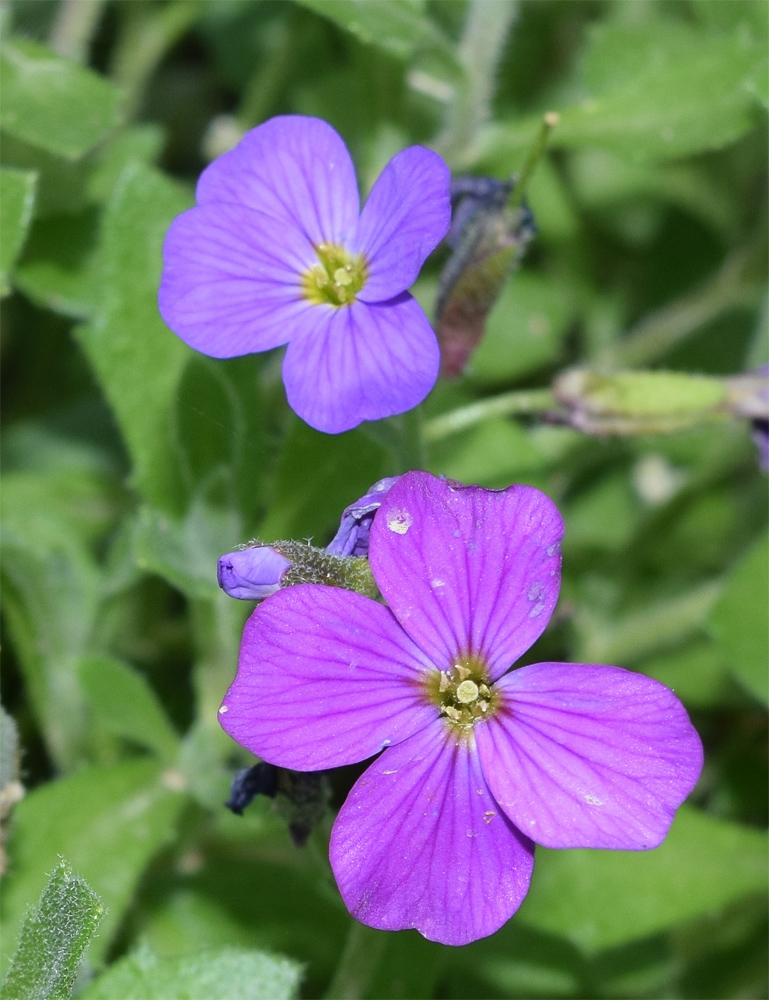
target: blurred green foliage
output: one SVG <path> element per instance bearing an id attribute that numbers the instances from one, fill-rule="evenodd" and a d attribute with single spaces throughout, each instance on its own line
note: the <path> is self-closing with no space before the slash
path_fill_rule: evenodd
<path id="1" fill-rule="evenodd" d="M 520 167 L 545 110 L 562 116 L 528 192 L 540 234 L 493 310 L 485 339 L 462 379 L 439 385 L 423 407 L 427 421 L 503 392 L 547 388 L 567 367 L 654 368 L 687 374 L 728 375 L 769 361 L 764 280 L 766 266 L 767 8 L 757 0 L 223 0 L 19 0 L 3 6 L 0 294 L 3 298 L 3 555 L 4 704 L 19 724 L 25 797 L 11 815 L 3 902 L 3 960 L 62 855 L 108 908 L 75 988 L 85 997 L 318 997 L 330 987 L 351 926 L 325 860 L 330 820 L 296 851 L 280 818 L 259 800 L 239 819 L 222 809 L 233 770 L 251 759 L 219 731 L 215 710 L 234 672 L 245 607 L 222 596 L 215 585 L 215 558 L 249 537 L 330 539 L 342 509 L 379 477 L 400 470 L 398 421 L 327 438 L 301 424 L 284 403 L 278 353 L 216 362 L 193 354 L 163 326 L 155 304 L 163 235 L 172 217 L 189 205 L 198 172 L 249 128 L 275 113 L 320 114 L 343 133 L 366 189 L 396 150 L 418 141 L 442 150 L 455 171 L 505 176 Z M 543 488 L 559 503 L 567 523 L 562 599 L 552 625 L 526 659 L 593 659 L 644 671 L 677 689 L 704 738 L 707 760 L 702 780 L 662 848 L 647 854 L 539 851 L 532 890 L 519 915 L 492 938 L 452 951 L 408 933 L 384 935 L 354 996 L 432 998 L 765 997 L 766 973 L 767 678 L 766 491 L 744 423 L 708 422 L 677 433 L 596 439 L 531 416 L 496 415 L 451 433 L 429 434 L 423 464 L 432 471 L 494 488 L 519 481 Z M 431 308 L 444 251 L 438 251 L 414 291 Z M 345 770 L 334 777 L 337 806 L 354 777 Z"/>

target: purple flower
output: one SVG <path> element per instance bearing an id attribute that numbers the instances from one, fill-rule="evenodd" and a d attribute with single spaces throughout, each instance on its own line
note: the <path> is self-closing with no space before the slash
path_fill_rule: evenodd
<path id="1" fill-rule="evenodd" d="M 458 946 L 492 933 L 517 910 L 529 887 L 535 843 L 552 848 L 583 847 L 640 850 L 656 847 L 666 835 L 676 809 L 693 788 L 702 766 L 702 747 L 681 703 L 668 688 L 647 677 L 608 665 L 541 663 L 507 671 L 542 633 L 555 606 L 559 588 L 562 520 L 551 500 L 533 488 L 514 486 L 500 492 L 455 485 L 418 471 L 404 475 L 386 496 L 371 528 L 369 561 L 387 607 L 352 592 L 312 585 L 281 590 L 256 610 L 245 626 L 238 672 L 219 712 L 225 731 L 260 757 L 279 766 L 310 771 L 356 763 L 383 751 L 353 787 L 331 831 L 330 860 L 347 908 L 362 922 L 381 929 L 416 928 L 427 938 Z"/>
<path id="2" fill-rule="evenodd" d="M 218 560 L 217 577 L 219 585 L 230 597 L 247 600 L 263 600 L 280 589 L 280 579 L 284 572 L 291 566 L 291 562 L 272 547 L 264 545 L 250 545 L 242 549 L 224 555 Z"/>
<path id="3" fill-rule="evenodd" d="M 315 118 L 283 115 L 249 131 L 236 148 L 220 157 L 203 172 L 197 187 L 197 206 L 176 218 L 166 237 L 159 305 L 164 321 L 190 346 L 213 357 L 231 357 L 288 344 L 282 370 L 289 404 L 309 425 L 331 434 L 347 430 L 360 423 L 404 412 L 422 401 L 436 382 L 439 364 L 439 345 L 426 317 L 408 291 L 426 258 L 447 231 L 450 221 L 449 170 L 438 154 L 417 146 L 403 150 L 387 164 L 361 212 L 352 160 L 341 138 L 327 123 Z"/>
<path id="4" fill-rule="evenodd" d="M 399 476 L 382 478 L 372 486 L 366 495 L 344 509 L 337 533 L 326 548 L 327 552 L 339 556 L 364 556 L 368 555 L 370 528 L 375 515 L 386 495 L 399 478 Z"/>
<path id="5" fill-rule="evenodd" d="M 263 600 L 281 588 L 281 577 L 293 563 L 274 548 L 267 545 L 251 544 L 244 548 L 224 555 L 218 560 L 217 575 L 219 585 L 230 597 L 246 600 Z M 375 514 L 386 494 L 399 477 L 382 478 L 371 487 L 366 495 L 347 507 L 343 512 L 338 531 L 325 550 L 329 554 L 340 557 L 364 556 L 368 554 L 370 527 Z"/>

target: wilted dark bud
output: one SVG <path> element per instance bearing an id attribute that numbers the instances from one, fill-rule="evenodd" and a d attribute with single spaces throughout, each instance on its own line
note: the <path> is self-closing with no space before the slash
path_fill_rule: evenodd
<path id="1" fill-rule="evenodd" d="M 488 315 L 509 277 L 519 263 L 536 230 L 532 213 L 525 204 L 509 209 L 507 202 L 516 178 L 506 181 L 485 177 L 458 177 L 451 182 L 453 217 L 447 241 L 454 250 L 441 275 L 436 310 L 436 330 L 441 349 L 443 377 L 455 377 L 462 373 L 470 356 L 481 340 Z"/>
<path id="2" fill-rule="evenodd" d="M 278 789 L 278 768 L 266 762 L 260 762 L 249 768 L 244 768 L 237 771 L 232 780 L 229 798 L 224 805 L 237 815 L 242 815 L 244 810 L 253 800 L 256 796 L 262 794 L 270 798 L 274 798 Z"/>
<path id="3" fill-rule="evenodd" d="M 330 798 L 330 784 L 325 772 L 297 772 L 275 766 L 266 762 L 260 762 L 253 766 L 237 771 L 233 778 L 229 798 L 224 805 L 237 815 L 242 815 L 245 808 L 260 794 L 275 800 L 277 810 L 288 824 L 289 832 L 296 847 L 304 847 L 313 829 L 325 818 Z"/>

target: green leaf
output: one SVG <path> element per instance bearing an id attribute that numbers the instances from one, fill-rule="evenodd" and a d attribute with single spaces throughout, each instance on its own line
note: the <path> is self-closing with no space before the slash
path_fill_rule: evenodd
<path id="1" fill-rule="evenodd" d="M 69 1000 L 82 956 L 104 917 L 104 906 L 85 880 L 75 875 L 64 861 L 60 860 L 50 877 L 35 908 L 24 920 L 18 945 L 6 977 L 0 987 L 0 999 L 5 1000 Z"/>
<path id="2" fill-rule="evenodd" d="M 718 644 L 711 639 L 699 638 L 680 648 L 643 662 L 642 667 L 643 673 L 656 679 L 672 689 L 687 707 L 706 708 L 721 707 L 744 702 L 741 692 L 730 681 L 726 659 Z"/>
<path id="3" fill-rule="evenodd" d="M 160 509 L 179 509 L 182 491 L 171 434 L 171 411 L 173 398 L 190 352 L 163 323 L 157 311 L 157 291 L 161 270 L 161 247 L 171 220 L 189 205 L 189 199 L 169 180 L 149 167 L 130 166 L 123 172 L 106 208 L 101 241 L 101 269 L 98 279 L 103 294 L 94 320 L 77 333 L 118 421 L 133 462 L 133 482 L 138 490 Z"/>
<path id="4" fill-rule="evenodd" d="M 0 216 L 3 228 L 2 241 L 0 245 L 0 297 L 9 292 L 8 276 L 23 246 L 31 220 L 34 203 L 37 178 L 35 172 L 1 168 L 0 173 Z"/>
<path id="5" fill-rule="evenodd" d="M 731 37 L 720 38 L 678 25 L 651 24 L 646 26 L 616 24 L 600 25 L 586 59 L 586 93 L 581 102 L 558 108 L 562 117 L 550 140 L 551 147 L 598 147 L 612 151 L 632 162 L 668 160 L 730 145 L 750 131 L 756 121 L 767 69 L 764 47 L 738 31 Z M 491 124 L 485 131 L 478 151 L 484 160 L 515 162 L 540 129 L 540 115 L 513 122 Z"/>
<path id="6" fill-rule="evenodd" d="M 359 0 L 300 0 L 303 6 L 331 20 L 364 43 L 375 45 L 400 59 L 411 60 L 417 52 L 425 51 L 437 53 L 458 73 L 462 71 L 454 50 L 449 41 L 436 26 L 421 11 L 419 5 L 410 0 L 377 0 L 373 3 Z"/>
<path id="7" fill-rule="evenodd" d="M 196 355 L 189 359 L 179 384 L 174 412 L 174 431 L 181 467 L 189 492 L 211 480 L 218 472 L 226 478 L 231 476 L 239 460 L 245 425 L 245 418 L 240 402 L 232 388 L 220 361 Z M 230 482 L 230 502 L 234 499 Z"/>
<path id="8" fill-rule="evenodd" d="M 14 39 L 5 43 L 0 51 L 0 87 L 4 93 L 0 111 L 0 128 L 11 134 L 45 150 L 69 159 L 77 159 L 89 151 L 119 123 L 121 94 L 112 84 L 97 74 L 75 63 L 60 58 L 43 46 L 30 40 Z"/>
<path id="9" fill-rule="evenodd" d="M 167 762 L 171 762 L 178 756 L 179 740 L 155 693 L 142 675 L 122 661 L 103 656 L 84 658 L 78 666 L 79 675 L 84 694 L 94 712 L 110 731 L 156 751 Z"/>
<path id="10" fill-rule="evenodd" d="M 296 995 L 301 975 L 301 966 L 289 959 L 239 948 L 226 948 L 173 958 L 160 958 L 146 945 L 117 963 L 81 994 L 82 1000 L 154 1000 L 199 1000 L 204 997 L 208 1000 L 290 1000 Z"/>
<path id="11" fill-rule="evenodd" d="M 612 614 L 610 618 L 605 618 L 586 606 L 579 606 L 573 619 L 578 640 L 574 651 L 575 659 L 581 662 L 630 664 L 638 662 L 662 650 L 676 646 L 702 629 L 713 606 L 721 593 L 722 584 L 720 580 L 710 580 L 687 591 L 655 600 L 624 615 Z"/>
<path id="12" fill-rule="evenodd" d="M 276 491 L 268 518 L 260 528 L 259 537 L 263 542 L 283 538 L 313 539 L 315 545 L 325 545 L 336 529 L 343 509 L 365 493 L 372 484 L 385 474 L 385 452 L 358 430 L 336 436 L 322 434 L 296 420 L 284 445 L 278 475 Z"/>
<path id="13" fill-rule="evenodd" d="M 135 558 L 140 569 L 161 576 L 192 600 L 215 600 L 220 592 L 217 582 L 217 559 L 241 542 L 239 521 L 235 515 L 195 501 L 183 521 L 172 518 L 153 508 L 143 507 L 138 513 L 134 537 Z"/>
<path id="14" fill-rule="evenodd" d="M 86 728 L 85 706 L 75 670 L 76 661 L 85 651 L 91 635 L 99 600 L 99 574 L 94 562 L 67 522 L 50 515 L 44 528 L 37 536 L 28 537 L 11 527 L 3 527 L 3 573 L 2 604 L 9 630 L 27 686 L 32 707 L 43 730 L 48 750 L 58 767 L 66 769 L 86 760 L 90 736 Z"/>
<path id="15" fill-rule="evenodd" d="M 97 241 L 98 213 L 93 207 L 76 214 L 56 215 L 38 220 L 33 225 L 24 255 L 16 270 L 15 283 L 34 303 L 76 319 L 88 319 L 93 315 L 98 299 L 97 262 Z"/>
<path id="16" fill-rule="evenodd" d="M 558 359 L 570 317 L 570 305 L 561 285 L 542 275 L 525 271 L 513 276 L 490 313 L 484 337 L 478 349 L 470 360 L 467 375 L 484 383 L 495 384 L 512 381 Z"/>
<path id="17" fill-rule="evenodd" d="M 3 892 L 4 939 L 13 940 L 20 928 L 26 907 L 36 900 L 45 882 L 45 873 L 55 865 L 58 855 L 66 856 L 102 899 L 108 911 L 100 934 L 91 948 L 91 958 L 96 962 L 103 957 L 130 904 L 142 873 L 155 854 L 172 836 L 186 797 L 173 790 L 181 787 L 181 776 L 175 772 L 165 772 L 152 760 L 134 760 L 111 767 L 91 767 L 36 788 L 17 806 L 7 850 L 11 861 Z"/>
<path id="18" fill-rule="evenodd" d="M 718 819 L 684 806 L 678 813 L 666 842 L 654 850 L 646 852 L 587 850 L 551 851 L 538 847 L 532 888 L 519 913 L 520 920 L 544 931 L 562 934 L 590 953 L 654 934 L 690 919 L 713 912 L 749 894 L 765 892 L 767 883 L 767 833 Z"/>
<path id="19" fill-rule="evenodd" d="M 769 695 L 769 624 L 766 619 L 769 605 L 769 536 L 765 535 L 736 566 L 727 583 L 723 594 L 711 614 L 710 625 L 733 673 L 754 696 L 766 703 Z"/>
<path id="20" fill-rule="evenodd" d="M 513 482 L 522 482 L 529 475 L 539 472 L 551 464 L 549 456 L 538 449 L 530 434 L 519 425 L 511 421 L 497 418 L 488 420 L 470 430 L 433 444 L 430 449 L 429 471 L 466 483 L 471 483 L 490 488 L 503 488 Z"/>
<path id="21" fill-rule="evenodd" d="M 737 34 L 730 37 L 713 37 L 687 29 L 683 25 L 652 22 L 639 30 L 640 25 L 608 24 L 595 31 L 583 74 L 591 97 L 580 106 L 564 109 L 555 142 L 564 145 L 599 145 L 614 149 L 630 159 L 668 159 L 731 144 L 752 127 L 756 103 L 750 83 L 765 71 L 766 57 L 762 47 Z"/>

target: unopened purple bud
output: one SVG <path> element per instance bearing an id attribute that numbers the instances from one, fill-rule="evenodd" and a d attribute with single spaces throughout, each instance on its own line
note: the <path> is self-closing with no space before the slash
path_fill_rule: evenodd
<path id="1" fill-rule="evenodd" d="M 287 569 L 292 565 L 290 561 L 270 546 L 257 545 L 226 554 L 219 559 L 217 573 L 219 585 L 230 597 L 247 600 L 261 600 L 280 590 L 280 579 Z"/>
<path id="2" fill-rule="evenodd" d="M 374 484 L 366 494 L 343 511 L 338 531 L 325 550 L 330 554 L 340 556 L 366 556 L 368 552 L 369 532 L 375 514 L 388 492 L 400 477 L 385 477 Z"/>

